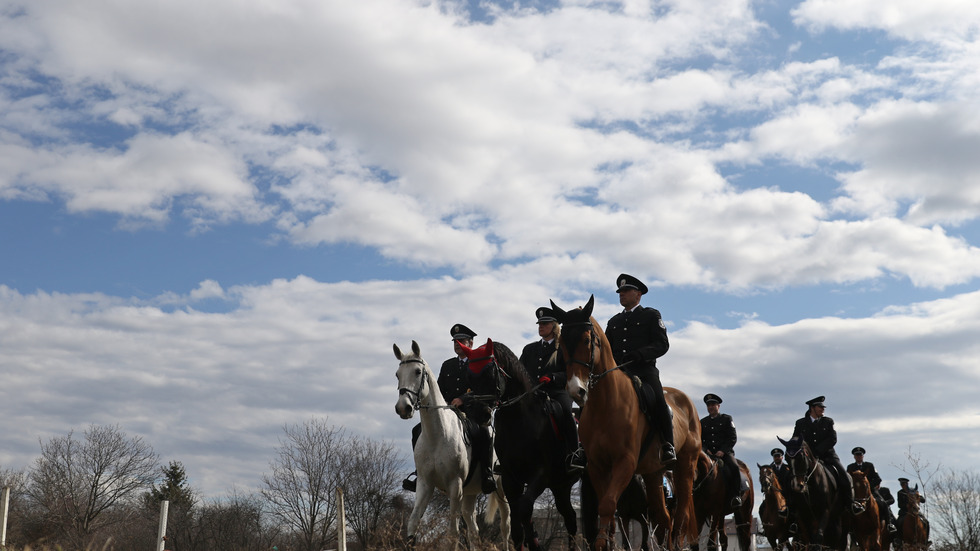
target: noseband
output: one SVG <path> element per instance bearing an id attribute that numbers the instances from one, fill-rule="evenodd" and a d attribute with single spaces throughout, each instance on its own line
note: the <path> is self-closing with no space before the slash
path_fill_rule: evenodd
<path id="1" fill-rule="evenodd" d="M 583 327 L 589 335 L 590 353 L 589 361 L 585 362 L 574 357 L 569 360 L 571 364 L 579 364 L 585 367 L 589 371 L 588 390 L 592 390 L 601 378 L 613 371 L 620 369 L 622 366 L 618 365 L 597 374 L 595 362 L 597 350 L 601 350 L 601 343 L 595 333 L 594 326 L 591 320 L 588 321 L 565 324 L 566 327 L 573 328 Z"/>
<path id="2" fill-rule="evenodd" d="M 424 371 L 419 372 L 419 380 L 417 388 L 414 391 L 406 387 L 399 387 L 399 395 L 407 394 L 412 404 L 413 410 L 419 410 L 421 407 L 421 392 L 425 384 L 426 377 Z M 399 366 L 409 363 L 416 363 L 425 364 L 421 359 L 411 358 L 411 359 L 400 361 Z"/>

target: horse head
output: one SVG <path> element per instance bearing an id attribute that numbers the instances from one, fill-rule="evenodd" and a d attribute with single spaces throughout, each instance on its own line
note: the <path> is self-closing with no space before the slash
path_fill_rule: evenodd
<path id="1" fill-rule="evenodd" d="M 470 349 L 457 340 L 457 342 L 468 360 L 467 367 L 473 374 L 480 374 L 490 363 L 495 363 L 494 350 L 494 343 L 489 337 L 484 345 Z"/>
<path id="2" fill-rule="evenodd" d="M 777 436 L 777 439 L 782 443 L 786 450 L 787 463 L 789 466 L 793 477 L 791 485 L 791 489 L 798 492 L 806 493 L 807 489 L 807 483 L 814 470 L 818 464 L 810 451 L 809 447 L 801 437 L 796 436 L 787 441 Z"/>
<path id="3" fill-rule="evenodd" d="M 431 382 L 427 365 L 421 357 L 420 348 L 417 342 L 413 340 L 411 353 L 403 353 L 396 344 L 392 344 L 395 357 L 400 361 L 396 372 L 399 388 L 399 396 L 394 409 L 402 419 L 410 419 L 414 413 L 430 395 Z M 427 386 L 426 381 L 430 382 Z"/>
<path id="4" fill-rule="evenodd" d="M 771 465 L 762 465 L 757 463 L 759 470 L 760 489 L 766 500 L 774 504 L 776 512 L 781 516 L 786 517 L 788 510 L 787 505 L 779 480 L 774 471 Z"/>
<path id="5" fill-rule="evenodd" d="M 564 310 L 551 301 L 551 306 L 557 320 L 562 326 L 562 331 L 559 337 L 559 348 L 562 352 L 567 370 L 567 392 L 579 406 L 584 406 L 595 372 L 597 340 L 601 343 L 597 336 L 601 332 L 591 315 L 594 307 L 594 295 L 592 295 L 585 306 L 568 311 Z"/>

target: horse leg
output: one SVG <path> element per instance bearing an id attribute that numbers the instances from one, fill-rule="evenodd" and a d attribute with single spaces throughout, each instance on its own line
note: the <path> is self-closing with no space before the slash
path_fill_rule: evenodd
<path id="1" fill-rule="evenodd" d="M 416 502 L 412 512 L 409 518 L 407 529 L 407 536 L 414 548 L 414 543 L 417 536 L 417 532 L 421 518 L 432 498 L 434 491 L 434 487 L 425 479 L 419 476 L 417 485 Z"/>
<path id="2" fill-rule="evenodd" d="M 652 525 L 653 531 L 653 536 L 658 546 L 663 547 L 669 547 L 670 523 L 670 516 L 667 510 L 663 484 L 662 475 L 643 475 L 647 494 L 647 517 Z"/>
<path id="3" fill-rule="evenodd" d="M 529 540 L 528 545 L 531 551 L 539 551 L 540 547 L 536 538 L 532 522 L 535 502 L 545 489 L 539 478 L 529 482 L 519 502 L 520 515 L 524 526 L 525 540 Z"/>
<path id="4" fill-rule="evenodd" d="M 635 464 L 631 464 L 627 461 L 620 461 L 618 465 L 613 465 L 611 472 L 601 480 L 592 472 L 592 480 L 599 498 L 598 509 L 600 530 L 596 543 L 596 551 L 605 551 L 611 543 L 609 538 L 610 528 L 613 524 L 619 497 L 632 479 Z"/>
<path id="5" fill-rule="evenodd" d="M 574 541 L 577 534 L 577 529 L 576 514 L 570 500 L 571 486 L 562 486 L 555 488 L 551 488 L 556 508 L 563 519 L 566 530 L 569 540 L 569 550 L 574 550 Z"/>
<path id="6" fill-rule="evenodd" d="M 516 551 L 524 551 L 525 527 L 521 510 L 521 495 L 523 491 L 523 483 L 519 481 L 514 476 L 506 476 L 502 478 L 502 487 L 510 507 L 510 528 L 509 535 Z"/>
<path id="7" fill-rule="evenodd" d="M 462 495 L 461 502 L 461 515 L 465 522 L 466 526 L 466 541 L 468 549 L 473 549 L 477 543 L 479 535 L 478 532 L 479 530 L 477 522 L 476 506 L 477 494 Z"/>

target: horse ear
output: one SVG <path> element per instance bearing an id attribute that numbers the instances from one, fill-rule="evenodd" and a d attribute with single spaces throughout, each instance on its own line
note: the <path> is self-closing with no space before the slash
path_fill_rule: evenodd
<path id="1" fill-rule="evenodd" d="M 393 344 L 393 349 L 395 357 L 400 360 L 402 356 L 401 352 L 397 344 Z"/>
<path id="2" fill-rule="evenodd" d="M 555 304 L 553 300 L 550 300 L 551 307 L 556 318 L 559 323 L 560 324 L 564 323 L 566 312 Z"/>
<path id="3" fill-rule="evenodd" d="M 590 317 L 592 313 L 594 306 L 594 294 L 589 296 L 591 297 L 583 309 L 584 313 L 585 313 L 586 317 Z"/>
<path id="4" fill-rule="evenodd" d="M 757 462 L 757 467 L 760 469 L 762 469 L 764 466 L 758 463 Z"/>
<path id="5" fill-rule="evenodd" d="M 417 342 L 414 339 L 412 342 L 412 348 L 413 352 L 417 357 L 421 357 L 420 348 L 420 347 Z"/>
<path id="6" fill-rule="evenodd" d="M 784 447 L 788 446 L 789 444 L 790 443 L 777 436 L 778 441 L 783 444 Z"/>

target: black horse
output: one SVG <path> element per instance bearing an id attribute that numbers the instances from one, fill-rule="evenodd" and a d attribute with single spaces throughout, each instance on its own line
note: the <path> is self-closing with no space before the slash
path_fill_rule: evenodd
<path id="1" fill-rule="evenodd" d="M 570 496 L 573 485 L 578 481 L 580 475 L 568 473 L 566 462 L 567 445 L 562 441 L 557 428 L 557 404 L 550 400 L 544 392 L 536 389 L 524 367 L 514 353 L 502 343 L 492 343 L 492 354 L 505 376 L 504 391 L 495 415 L 496 436 L 494 445 L 500 466 L 503 490 L 511 507 L 511 535 L 515 548 L 520 551 L 526 548 L 533 550 L 541 549 L 535 538 L 531 522 L 535 500 L 547 489 L 551 490 L 557 510 L 563 519 L 569 538 L 569 549 L 573 549 L 577 529 L 575 512 L 571 504 Z"/>
<path id="2" fill-rule="evenodd" d="M 826 547 L 843 551 L 846 546 L 846 535 L 842 529 L 843 499 L 840 495 L 835 477 L 828 467 L 818 460 L 807 443 L 797 436 L 788 441 L 778 438 L 786 448 L 786 455 L 792 475 L 789 494 L 792 510 L 795 511 L 798 531 L 794 539 L 794 544 L 798 542 L 807 546 Z"/>

